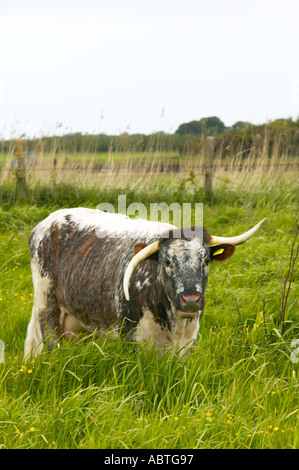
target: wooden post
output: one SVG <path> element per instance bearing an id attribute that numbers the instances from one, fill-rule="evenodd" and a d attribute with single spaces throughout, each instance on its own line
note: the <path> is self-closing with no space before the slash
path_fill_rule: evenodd
<path id="1" fill-rule="evenodd" d="M 16 190 L 17 194 L 27 194 L 26 174 L 25 159 L 23 149 L 23 142 L 22 140 L 18 140 L 16 141 L 17 145 L 16 149 L 17 153 L 17 160 L 16 181 Z"/>
<path id="2" fill-rule="evenodd" d="M 210 136 L 207 139 L 205 155 L 205 193 L 210 196 L 212 196 L 212 183 L 213 167 L 214 145 L 214 137 Z"/>

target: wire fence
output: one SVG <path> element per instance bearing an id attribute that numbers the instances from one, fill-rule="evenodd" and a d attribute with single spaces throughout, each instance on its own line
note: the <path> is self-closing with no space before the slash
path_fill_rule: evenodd
<path id="1" fill-rule="evenodd" d="M 116 171 L 127 171 L 127 173 L 121 173 L 125 176 L 129 176 L 138 175 L 142 172 L 148 169 L 148 165 L 133 167 L 129 172 L 126 166 L 117 165 L 111 166 L 104 164 L 99 168 L 98 164 L 95 167 L 78 165 L 73 165 L 57 167 L 53 166 L 26 165 L 26 172 L 46 172 L 53 173 L 56 171 L 63 172 L 76 171 L 76 170 L 84 172 L 101 173 L 113 170 Z M 299 171 L 299 163 L 287 163 L 263 164 L 236 165 L 232 166 L 232 165 L 217 164 L 213 165 L 213 171 L 219 170 L 228 171 L 234 170 L 235 171 L 253 171 L 257 169 L 266 171 L 270 168 L 274 168 L 286 171 Z M 183 165 L 179 164 L 177 165 L 157 165 L 153 171 L 146 173 L 153 175 L 157 173 L 170 172 L 178 173 L 181 171 L 188 172 L 196 170 L 204 173 L 205 169 L 205 165 Z M 9 168 L 0 168 L 0 174 L 5 173 L 12 174 L 16 170 L 13 166 Z"/>
<path id="2" fill-rule="evenodd" d="M 184 184 L 184 180 L 202 186 L 207 193 L 215 186 L 225 183 L 234 188 L 239 186 L 248 187 L 265 183 L 266 178 L 272 185 L 282 176 L 294 177 L 298 176 L 299 166 L 299 159 L 293 154 L 284 151 L 279 142 L 271 147 L 268 140 L 264 139 L 260 144 L 227 156 L 227 148 L 220 150 L 215 149 L 213 137 L 208 137 L 205 145 L 200 153 L 181 156 L 163 151 L 159 152 L 135 153 L 109 152 L 105 155 L 90 154 L 72 154 L 64 153 L 59 155 L 55 152 L 48 154 L 41 152 L 25 152 L 22 140 L 18 141 L 19 149 L 17 153 L 13 151 L 0 159 L 0 185 L 7 181 L 15 181 L 20 190 L 26 186 L 26 182 L 31 185 L 46 185 L 60 183 L 106 188 L 137 187 L 150 188 L 152 183 L 172 187 Z"/>

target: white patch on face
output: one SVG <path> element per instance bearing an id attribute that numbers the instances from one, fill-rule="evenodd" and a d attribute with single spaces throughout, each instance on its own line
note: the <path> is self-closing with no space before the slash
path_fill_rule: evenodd
<path id="1" fill-rule="evenodd" d="M 194 237 L 194 238 L 189 241 L 187 240 L 178 239 L 173 242 L 170 246 L 168 250 L 168 251 L 170 255 L 174 255 L 179 259 L 183 259 L 184 253 L 189 252 L 191 253 L 191 257 L 193 258 L 192 253 L 194 253 L 194 255 L 197 259 L 200 255 L 204 256 L 206 252 L 206 250 L 203 246 L 200 240 L 200 239 Z"/>
<path id="2" fill-rule="evenodd" d="M 172 270 L 172 268 L 171 267 L 166 265 L 165 267 L 165 271 L 168 277 L 169 275 L 170 277 Z"/>
<path id="3" fill-rule="evenodd" d="M 188 241 L 184 240 L 185 249 L 196 250 L 197 252 L 204 251 L 204 248 L 200 239 L 196 237 L 195 237 Z"/>
<path id="4" fill-rule="evenodd" d="M 179 239 L 172 243 L 167 252 L 167 253 L 171 260 L 173 257 L 179 265 L 195 272 L 199 269 L 200 259 L 206 257 L 206 250 L 201 243 L 200 239 L 194 237 L 192 240 L 188 241 Z M 184 288 L 184 283 L 177 278 L 176 285 L 176 292 L 183 292 Z M 202 292 L 202 286 L 198 283 L 194 286 L 198 292 Z M 170 276 L 172 268 L 165 266 L 166 275 Z M 205 269 L 205 275 L 208 275 L 208 265 Z"/>

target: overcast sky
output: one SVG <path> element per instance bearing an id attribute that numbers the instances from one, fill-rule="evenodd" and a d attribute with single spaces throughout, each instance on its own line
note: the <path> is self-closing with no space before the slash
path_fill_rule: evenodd
<path id="1" fill-rule="evenodd" d="M 256 124 L 282 117 L 298 117 L 299 111 L 299 0 L 0 0 L 0 135 L 7 137 L 25 132 L 28 137 L 71 132 L 117 134 L 123 132 L 151 133 L 160 130 L 173 133 L 181 123 L 214 115 L 220 117 L 227 126 L 239 120 L 248 121 Z"/>

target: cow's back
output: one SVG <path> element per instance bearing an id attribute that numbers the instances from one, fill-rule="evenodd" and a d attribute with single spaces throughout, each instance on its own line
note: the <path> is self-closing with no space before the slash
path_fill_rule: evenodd
<path id="1" fill-rule="evenodd" d="M 93 327 L 106 328 L 117 322 L 124 303 L 124 297 L 122 285 L 124 272 L 129 261 L 132 257 L 135 243 L 142 241 L 148 243 L 157 238 L 165 230 L 173 228 L 171 225 L 132 219 L 120 214 L 111 214 L 96 210 L 80 208 L 57 210 L 36 226 L 31 235 L 29 244 L 32 264 L 37 265 L 42 277 L 47 277 L 51 280 L 53 293 L 61 308 Z"/>

